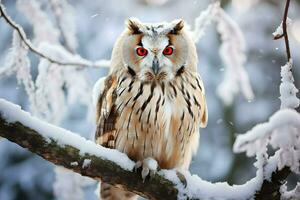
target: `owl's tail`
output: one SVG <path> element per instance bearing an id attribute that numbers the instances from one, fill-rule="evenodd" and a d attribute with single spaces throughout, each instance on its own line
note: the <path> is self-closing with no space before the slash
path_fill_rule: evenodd
<path id="1" fill-rule="evenodd" d="M 138 197 L 139 196 L 135 194 L 124 190 L 122 189 L 111 185 L 103 182 L 101 182 L 100 193 L 101 200 L 136 200 Z"/>

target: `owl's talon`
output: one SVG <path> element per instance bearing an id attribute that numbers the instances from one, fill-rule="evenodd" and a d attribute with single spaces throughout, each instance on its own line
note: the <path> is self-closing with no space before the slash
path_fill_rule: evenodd
<path id="1" fill-rule="evenodd" d="M 143 181 L 144 183 L 147 176 L 148 176 L 150 172 L 149 168 L 143 166 L 142 173 L 141 173 Z"/>
<path id="2" fill-rule="evenodd" d="M 187 181 L 185 177 L 181 172 L 177 171 L 176 170 L 176 174 L 180 181 L 184 186 L 185 189 L 187 186 Z"/>
<path id="3" fill-rule="evenodd" d="M 151 178 L 153 178 L 155 175 L 158 169 L 158 164 L 156 160 L 150 157 L 149 157 L 141 161 L 136 162 L 134 169 L 135 172 L 139 172 L 138 171 L 141 167 L 141 173 L 143 181 L 144 183 L 148 175 Z"/>

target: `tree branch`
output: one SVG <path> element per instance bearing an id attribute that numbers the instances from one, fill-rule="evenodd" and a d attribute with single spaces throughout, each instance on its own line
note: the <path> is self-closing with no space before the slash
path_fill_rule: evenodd
<path id="1" fill-rule="evenodd" d="M 27 37 L 24 31 L 21 26 L 11 19 L 11 17 L 6 13 L 4 5 L 0 2 L 0 18 L 2 17 L 6 23 L 14 29 L 18 34 L 26 46 L 30 51 L 38 56 L 47 60 L 51 63 L 54 63 L 63 66 L 68 66 L 87 67 L 97 67 L 95 68 L 104 67 L 109 67 L 110 63 L 109 61 L 103 60 L 93 62 L 80 57 L 80 61 L 70 62 L 64 62 L 54 59 L 38 50 L 31 42 Z"/>
<path id="2" fill-rule="evenodd" d="M 96 180 L 102 180 L 113 185 L 119 185 L 123 188 L 150 199 L 172 199 L 176 199 L 178 191 L 177 190 L 172 182 L 164 178 L 160 175 L 156 175 L 150 180 L 143 181 L 141 177 L 137 173 L 127 170 L 110 160 L 106 158 L 94 155 L 91 153 L 81 153 L 82 150 L 70 145 L 61 145 L 60 142 L 52 138 L 48 138 L 43 136 L 38 132 L 18 121 L 10 123 L 6 118 L 2 107 L 0 113 L 0 136 L 1 136 L 23 147 L 40 156 L 46 160 L 51 162 L 56 165 L 59 165 L 85 176 L 91 177 Z M 93 146 L 91 141 L 75 141 L 73 137 L 74 142 L 83 144 L 81 145 L 87 147 Z M 121 153 L 114 150 L 107 150 L 108 152 L 112 151 L 117 154 L 119 159 L 125 156 Z M 85 167 L 83 166 L 84 160 L 91 160 L 90 165 Z M 101 152 L 104 148 L 97 145 L 98 147 L 95 152 Z M 70 131 L 68 134 L 72 134 Z"/>

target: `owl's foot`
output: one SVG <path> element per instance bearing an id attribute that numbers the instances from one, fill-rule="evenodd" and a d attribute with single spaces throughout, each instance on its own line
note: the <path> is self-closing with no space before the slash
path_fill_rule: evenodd
<path id="1" fill-rule="evenodd" d="M 136 162 L 134 169 L 137 173 L 141 168 L 141 173 L 143 181 L 144 182 L 148 175 L 151 178 L 155 175 L 158 169 L 158 164 L 156 160 L 150 157 L 149 157 L 141 161 Z"/>

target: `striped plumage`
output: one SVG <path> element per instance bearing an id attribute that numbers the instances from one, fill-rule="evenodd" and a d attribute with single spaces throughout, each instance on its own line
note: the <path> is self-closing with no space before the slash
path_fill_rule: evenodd
<path id="1" fill-rule="evenodd" d="M 204 89 L 201 79 L 197 72 L 197 57 L 195 47 L 183 25 L 182 21 L 173 22 L 169 24 L 142 24 L 138 21 L 131 20 L 126 31 L 120 37 L 113 50 L 111 71 L 107 77 L 98 81 L 97 93 L 101 93 L 97 97 L 97 121 L 96 142 L 104 146 L 124 152 L 132 159 L 136 161 L 141 161 L 146 158 L 150 157 L 155 159 L 160 167 L 166 169 L 175 168 L 179 170 L 188 169 L 192 155 L 197 149 L 199 138 L 199 126 L 205 127 L 207 122 L 207 112 Z M 135 196 L 103 183 L 102 190 L 102 199 L 126 199 L 135 198 Z M 157 74 L 153 68 L 154 62 L 141 61 L 139 56 L 134 57 L 135 51 L 130 51 L 130 47 L 136 49 L 136 46 L 141 46 L 153 52 L 153 56 L 150 61 L 157 59 L 160 65 Z M 155 51 L 152 49 L 163 49 L 171 45 L 175 55 L 158 55 L 159 50 Z M 121 197 L 116 197 L 112 195 L 118 191 Z M 163 48 L 156 42 L 163 43 Z M 132 43 L 135 44 L 127 44 L 128 40 Z M 153 45 L 148 44 L 153 40 Z M 128 48 L 128 52 L 123 51 Z"/>

